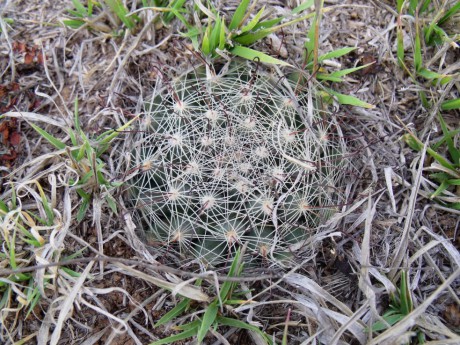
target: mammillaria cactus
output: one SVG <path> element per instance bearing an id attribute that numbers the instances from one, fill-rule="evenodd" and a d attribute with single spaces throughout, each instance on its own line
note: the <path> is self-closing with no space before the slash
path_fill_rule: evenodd
<path id="1" fill-rule="evenodd" d="M 229 258 L 241 244 L 248 242 L 247 255 L 281 263 L 286 261 L 294 250 L 316 233 L 318 225 L 326 219 L 339 201 L 338 184 L 342 178 L 344 167 L 344 142 L 330 115 L 319 110 L 314 92 L 284 78 L 277 78 L 261 71 L 261 67 L 247 64 L 235 64 L 220 75 L 201 75 L 196 71 L 159 85 L 146 106 L 146 111 L 136 137 L 132 157 L 130 196 L 132 205 L 138 210 L 138 226 L 158 247 L 179 252 L 184 258 L 194 256 L 200 263 L 216 265 Z"/>

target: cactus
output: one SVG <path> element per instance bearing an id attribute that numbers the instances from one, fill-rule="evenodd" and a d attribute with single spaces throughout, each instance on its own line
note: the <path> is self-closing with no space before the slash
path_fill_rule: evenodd
<path id="1" fill-rule="evenodd" d="M 319 225 L 329 217 L 340 200 L 340 183 L 343 179 L 345 143 L 330 114 L 319 109 L 319 103 L 313 91 L 301 89 L 297 84 L 284 78 L 276 78 L 254 66 L 242 63 L 231 65 L 227 72 L 211 76 L 195 71 L 172 81 L 164 82 L 145 105 L 145 115 L 134 139 L 136 143 L 131 155 L 133 176 L 130 180 L 130 201 L 138 212 L 138 227 L 161 248 L 177 251 L 184 258 L 194 257 L 202 264 L 216 265 L 228 259 L 241 244 L 248 242 L 247 255 L 281 263 L 289 261 L 293 247 L 298 248 L 316 232 Z"/>

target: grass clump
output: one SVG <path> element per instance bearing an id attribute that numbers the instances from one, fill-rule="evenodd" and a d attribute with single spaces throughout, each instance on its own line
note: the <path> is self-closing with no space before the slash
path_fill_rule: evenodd
<path id="1" fill-rule="evenodd" d="M 456 1 L 433 2 L 428 0 L 422 1 L 409 1 L 397 0 L 396 9 L 398 13 L 397 22 L 397 61 L 400 66 L 421 89 L 419 93 L 424 107 L 429 108 L 433 106 L 430 96 L 422 86 L 427 81 L 433 88 L 440 89 L 447 84 L 458 82 L 459 78 L 459 69 L 456 63 L 443 65 L 446 51 L 450 49 L 459 49 L 460 35 L 458 29 L 460 22 L 460 4 Z M 443 111 L 447 110 L 460 109 L 460 98 L 443 100 L 438 108 Z M 405 33 L 403 17 L 409 19 L 407 25 L 410 31 L 411 44 L 409 48 L 404 47 L 404 37 L 409 33 Z M 430 60 L 428 52 L 430 48 L 434 50 L 434 55 Z"/>
<path id="2" fill-rule="evenodd" d="M 137 25 L 140 21 L 140 18 L 136 15 L 131 13 L 121 0 L 104 0 L 99 2 L 92 0 L 87 0 L 86 4 L 78 0 L 71 0 L 75 8 L 67 10 L 71 17 L 62 21 L 65 26 L 74 29 L 78 29 L 85 26 L 98 32 L 107 33 L 118 32 L 123 26 L 130 30 L 134 30 Z"/>
<path id="3" fill-rule="evenodd" d="M 458 95 L 458 83 L 460 76 L 458 64 L 446 62 L 446 52 L 451 49 L 458 49 L 460 37 L 458 31 L 460 4 L 455 1 L 446 1 L 439 3 L 427 0 L 406 2 L 399 0 L 397 4 L 397 59 L 400 66 L 410 77 L 417 87 L 421 102 L 424 108 L 431 110 L 433 121 L 437 116 L 442 132 L 441 138 L 427 148 L 427 153 L 433 163 L 426 170 L 430 172 L 428 184 L 431 191 L 430 198 L 436 200 L 444 206 L 460 211 L 460 204 L 458 196 L 458 186 L 460 182 L 460 154 L 458 142 L 459 128 L 449 129 L 443 115 L 450 111 L 457 112 L 460 108 L 460 99 Z M 413 149 L 420 152 L 424 146 L 417 134 L 410 132 L 403 136 L 403 140 Z M 408 50 L 404 45 L 404 17 L 410 19 L 406 25 L 412 33 L 411 38 L 411 44 Z M 429 53 L 434 54 L 431 59 Z"/>
<path id="4" fill-rule="evenodd" d="M 425 169 L 432 172 L 428 175 L 432 181 L 430 188 L 435 189 L 431 194 L 429 198 L 437 200 L 442 205 L 455 210 L 460 210 L 460 198 L 458 194 L 460 183 L 460 153 L 459 138 L 460 128 L 451 131 L 442 117 L 439 113 L 439 119 L 442 130 L 442 137 L 429 147 L 426 151 L 430 158 L 432 164 Z M 412 133 L 408 133 L 402 137 L 411 148 L 419 152 L 423 150 L 424 145 L 416 135 Z"/>
<path id="5" fill-rule="evenodd" d="M 47 299 L 54 288 L 64 282 L 69 277 L 78 277 L 78 273 L 66 267 L 61 267 L 57 270 L 37 270 L 33 272 L 20 272 L 31 266 L 67 259 L 61 255 L 63 250 L 62 241 L 66 231 L 66 226 L 62 221 L 61 216 L 55 208 L 56 204 L 56 179 L 53 175 L 50 179 L 51 194 L 47 192 L 42 183 L 37 180 L 33 180 L 22 183 L 17 187 L 11 187 L 9 201 L 0 201 L 0 239 L 2 243 L 2 250 L 0 254 L 0 261 L 2 269 L 8 271 L 18 271 L 0 278 L 0 325 L 0 336 L 8 335 L 12 339 L 17 336 L 19 325 L 31 315 L 36 312 L 35 308 L 43 303 L 43 299 Z M 22 339 L 27 342 L 33 335 Z M 16 195 L 19 190 L 21 196 Z M 72 256 L 79 256 L 78 252 Z M 3 196 L 9 194 L 5 192 Z"/>
<path id="6" fill-rule="evenodd" d="M 200 312 L 199 308 L 194 307 L 191 299 L 186 298 L 176 304 L 177 305 L 156 322 L 155 327 L 170 324 L 185 313 L 203 314 L 195 320 L 188 323 L 171 327 L 182 332 L 154 342 L 149 345 L 171 344 L 179 340 L 196 337 L 197 344 L 202 344 L 209 331 L 218 332 L 220 327 L 230 327 L 245 330 L 258 336 L 260 340 L 264 344 L 274 344 L 269 336 L 262 331 L 257 327 L 234 317 L 227 317 L 227 310 L 232 310 L 233 306 L 249 302 L 240 299 L 243 294 L 238 290 L 239 282 L 225 281 L 216 293 L 216 295 Z M 244 268 L 244 263 L 242 260 L 242 254 L 239 249 L 235 254 L 227 276 L 230 278 L 236 278 L 240 276 Z M 197 280 L 197 284 L 201 285 L 201 280 Z"/>

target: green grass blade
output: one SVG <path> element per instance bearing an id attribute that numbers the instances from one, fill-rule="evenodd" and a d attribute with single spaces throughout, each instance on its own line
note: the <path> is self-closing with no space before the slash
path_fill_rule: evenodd
<path id="1" fill-rule="evenodd" d="M 5 214 L 9 212 L 9 210 L 5 202 L 1 200 L 0 201 L 0 215 Z"/>
<path id="2" fill-rule="evenodd" d="M 62 20 L 63 24 L 71 28 L 72 29 L 77 29 L 84 25 L 85 23 L 85 21 L 81 20 Z"/>
<path id="3" fill-rule="evenodd" d="M 412 300 L 411 293 L 409 289 L 409 283 L 407 274 L 404 270 L 401 273 L 400 291 L 401 309 L 401 313 L 404 315 L 408 315 L 413 309 L 413 305 Z"/>
<path id="4" fill-rule="evenodd" d="M 253 27 L 252 31 L 256 31 L 260 29 L 265 29 L 270 28 L 278 24 L 282 21 L 284 17 L 280 17 L 278 18 L 277 18 L 265 21 L 259 23 Z"/>
<path id="5" fill-rule="evenodd" d="M 220 16 L 216 15 L 216 21 L 212 29 L 210 36 L 210 51 L 215 53 L 215 49 L 219 47 L 220 42 L 220 38 L 222 22 Z"/>
<path id="6" fill-rule="evenodd" d="M 353 96 L 341 94 L 331 89 L 327 88 L 325 88 L 327 92 L 336 97 L 338 102 L 343 105 L 349 105 L 356 106 L 364 108 L 371 109 L 375 108 L 375 106 L 366 102 L 363 101 Z"/>
<path id="7" fill-rule="evenodd" d="M 447 208 L 448 207 L 455 210 L 460 210 L 460 202 L 458 203 L 453 203 L 447 204 Z"/>
<path id="8" fill-rule="evenodd" d="M 261 17 L 264 11 L 265 7 L 266 6 L 263 6 L 250 22 L 241 29 L 242 34 L 251 30 L 258 24 Z"/>
<path id="9" fill-rule="evenodd" d="M 118 213 L 117 206 L 114 198 L 110 195 L 106 195 L 105 199 L 108 205 L 114 214 L 115 212 L 116 216 Z"/>
<path id="10" fill-rule="evenodd" d="M 88 0 L 87 3 L 87 8 L 88 8 L 87 12 L 89 17 L 91 17 L 93 13 L 93 1 L 95 0 Z"/>
<path id="11" fill-rule="evenodd" d="M 185 7 L 184 9 L 183 6 L 186 1 L 187 0 L 176 0 L 169 4 L 171 11 L 167 13 L 165 13 L 163 19 L 165 23 L 169 23 L 174 17 L 175 16 L 179 18 L 180 19 L 175 13 L 179 13 L 181 10 L 184 11 L 185 11 Z"/>
<path id="12" fill-rule="evenodd" d="M 397 12 L 400 13 L 402 12 L 402 7 L 405 1 L 403 0 L 398 0 L 396 1 L 397 7 Z"/>
<path id="13" fill-rule="evenodd" d="M 124 24 L 127 28 L 132 29 L 135 27 L 136 23 L 130 16 L 128 16 L 129 12 L 121 0 L 105 0 L 105 1 L 111 10 Z M 134 16 L 133 16 L 133 18 L 138 18 Z"/>
<path id="14" fill-rule="evenodd" d="M 79 223 L 84 219 L 84 218 L 89 208 L 90 202 L 89 197 L 88 199 L 84 199 L 78 210 L 76 219 L 78 224 Z"/>
<path id="15" fill-rule="evenodd" d="M 334 72 L 329 74 L 330 76 L 335 77 L 341 77 L 355 72 L 359 70 L 367 67 L 375 63 L 373 62 L 365 65 L 352 68 L 350 68 Z"/>
<path id="16" fill-rule="evenodd" d="M 172 8 L 171 11 L 174 15 L 176 17 L 183 23 L 188 30 L 191 30 L 192 28 L 192 27 L 188 22 L 186 18 L 182 15 L 179 10 Z"/>
<path id="17" fill-rule="evenodd" d="M 236 319 L 229 318 L 221 316 L 218 316 L 216 320 L 219 325 L 222 325 L 236 328 L 249 330 L 257 333 L 262 336 L 262 337 L 266 342 L 268 344 L 272 345 L 273 343 L 269 337 L 257 327 Z"/>
<path id="18" fill-rule="evenodd" d="M 402 138 L 404 141 L 410 148 L 419 152 L 420 151 L 423 149 L 423 143 L 411 133 L 407 133 L 403 135 Z"/>
<path id="19" fill-rule="evenodd" d="M 282 340 L 282 345 L 288 345 L 288 333 L 289 321 L 291 310 L 289 307 L 288 312 L 286 319 L 283 335 Z"/>
<path id="20" fill-rule="evenodd" d="M 425 68 L 421 68 L 418 72 L 419 75 L 428 80 L 432 80 L 437 81 L 438 79 L 441 85 L 445 85 L 446 84 L 452 80 L 452 76 L 444 74 L 440 74 L 436 72 L 434 72 Z"/>
<path id="21" fill-rule="evenodd" d="M 250 0 L 242 0 L 236 10 L 233 16 L 229 26 L 229 30 L 234 30 L 241 26 L 243 24 L 242 21 L 245 15 L 250 2 Z"/>
<path id="22" fill-rule="evenodd" d="M 88 16 L 88 13 L 86 7 L 78 0 L 72 0 L 72 2 L 75 8 L 82 18 L 83 17 Z"/>
<path id="23" fill-rule="evenodd" d="M 449 135 L 450 133 L 444 120 L 441 114 L 439 114 L 439 119 L 445 140 L 451 157 L 454 164 L 458 164 L 458 163 L 460 159 L 460 150 L 456 148 L 453 139 L 452 141 L 452 136 Z"/>
<path id="24" fill-rule="evenodd" d="M 322 80 L 334 82 L 342 82 L 343 80 L 344 79 L 340 77 L 336 77 L 331 74 L 323 73 L 316 73 L 315 76 L 317 80 Z"/>
<path id="25" fill-rule="evenodd" d="M 76 129 L 78 133 L 80 133 L 82 132 L 80 123 L 79 118 L 78 103 L 78 99 L 76 96 L 74 104 L 74 117 L 75 129 Z"/>
<path id="26" fill-rule="evenodd" d="M 404 68 L 405 66 L 404 62 L 405 56 L 404 46 L 403 41 L 403 32 L 402 28 L 401 19 L 402 18 L 398 17 L 397 36 L 397 59 L 399 64 L 401 68 Z"/>
<path id="27" fill-rule="evenodd" d="M 198 344 L 201 344 L 206 335 L 213 324 L 217 316 L 218 310 L 218 301 L 216 300 L 208 306 L 202 320 L 202 322 L 197 334 L 197 340 Z"/>
<path id="28" fill-rule="evenodd" d="M 63 142 L 56 138 L 51 135 L 44 130 L 37 126 L 32 123 L 30 123 L 31 127 L 33 128 L 44 138 L 55 147 L 60 150 L 64 149 L 67 146 Z"/>
<path id="29" fill-rule="evenodd" d="M 54 222 L 54 213 L 52 208 L 44 192 L 42 186 L 38 183 L 40 182 L 36 182 L 37 188 L 39 192 L 43 207 L 47 217 L 46 224 L 49 226 L 53 224 Z"/>
<path id="30" fill-rule="evenodd" d="M 421 14 L 427 11 L 429 6 L 431 2 L 431 0 L 425 0 L 422 5 L 421 5 L 419 10 L 419 14 Z"/>
<path id="31" fill-rule="evenodd" d="M 433 173 L 429 175 L 430 179 L 431 179 L 439 183 L 442 183 L 443 181 L 451 179 L 451 176 L 448 174 L 444 172 L 440 172 L 436 173 Z"/>
<path id="32" fill-rule="evenodd" d="M 306 1 L 300 5 L 294 8 L 291 13 L 293 14 L 297 14 L 313 6 L 314 4 L 314 0 L 308 0 Z"/>
<path id="33" fill-rule="evenodd" d="M 185 298 L 178 304 L 172 309 L 164 315 L 155 323 L 154 328 L 159 327 L 159 326 L 167 323 L 184 312 L 186 310 L 190 303 L 190 299 L 186 298 Z"/>
<path id="34" fill-rule="evenodd" d="M 240 36 L 234 37 L 234 40 L 239 43 L 246 46 L 250 45 L 284 27 L 289 26 L 300 21 L 310 18 L 315 16 L 315 13 L 311 13 L 304 16 L 295 19 L 285 23 L 280 24 L 276 26 L 272 26 L 262 29 L 255 31 L 257 26 L 253 28 L 251 32 L 244 34 Z M 278 18 L 275 20 L 282 20 L 282 18 Z M 261 25 L 266 22 L 257 24 Z"/>
<path id="35" fill-rule="evenodd" d="M 425 92 L 423 91 L 419 91 L 420 99 L 421 97 L 422 104 L 425 109 L 427 109 L 431 108 L 431 104 L 428 99 Z"/>
<path id="36" fill-rule="evenodd" d="M 231 291 L 235 284 L 235 283 L 229 281 L 225 281 L 222 285 L 222 286 L 220 290 L 220 294 L 221 300 L 225 302 L 226 301 L 230 298 L 231 298 Z M 239 268 L 240 264 L 240 258 L 241 254 L 240 250 L 238 250 L 235 255 L 232 262 L 231 266 L 227 275 L 229 277 L 234 277 L 238 275 Z"/>
<path id="37" fill-rule="evenodd" d="M 435 192 L 430 195 L 431 200 L 432 199 L 437 197 L 443 193 L 444 191 L 448 189 L 450 185 L 449 185 L 448 181 L 443 181 L 439 187 L 437 188 Z"/>
<path id="38" fill-rule="evenodd" d="M 444 134 L 442 138 L 436 143 L 432 146 L 433 150 L 435 150 L 439 149 L 440 146 L 445 142 L 447 138 L 451 138 L 459 134 L 460 134 L 460 128 L 452 131 L 449 131 L 448 134 Z"/>
<path id="39" fill-rule="evenodd" d="M 412 133 L 408 133 L 402 136 L 402 137 L 405 142 L 413 149 L 417 151 L 421 151 L 422 150 L 424 146 L 422 142 L 414 135 Z M 454 165 L 453 165 L 446 159 L 431 148 L 429 147 L 428 146 L 426 152 L 439 163 L 444 167 L 451 170 L 455 171 L 456 169 Z"/>
<path id="40" fill-rule="evenodd" d="M 460 2 L 457 2 L 454 6 L 450 8 L 442 18 L 438 21 L 438 25 L 440 25 L 444 24 L 447 20 L 458 12 L 460 11 Z"/>
<path id="41" fill-rule="evenodd" d="M 25 319 L 27 318 L 36 306 L 40 300 L 41 299 L 41 295 L 39 291 L 38 287 L 33 288 L 34 282 L 32 278 L 29 282 L 29 284 L 27 296 L 28 305 L 29 307 L 25 317 Z"/>
<path id="42" fill-rule="evenodd" d="M 387 323 L 391 326 L 395 324 L 401 320 L 406 316 L 398 313 L 384 318 Z M 372 327 L 372 331 L 374 332 L 378 332 L 387 329 L 388 327 L 384 322 L 381 321 L 375 322 Z"/>
<path id="43" fill-rule="evenodd" d="M 449 110 L 460 109 L 460 98 L 455 99 L 446 101 L 444 101 L 441 105 L 441 109 L 446 111 Z"/>
<path id="44" fill-rule="evenodd" d="M 287 66 L 292 66 L 288 63 L 272 57 L 268 55 L 252 49 L 246 47 L 240 46 L 235 46 L 234 48 L 230 49 L 230 53 L 243 58 L 253 61 L 258 59 L 261 63 L 275 64 Z"/>
<path id="45" fill-rule="evenodd" d="M 198 328 L 196 327 L 189 330 L 183 332 L 163 339 L 150 343 L 150 345 L 154 345 L 171 344 L 177 341 L 193 337 L 197 334 Z"/>
<path id="46" fill-rule="evenodd" d="M 432 36 L 434 32 L 439 31 L 436 29 L 440 28 L 437 24 L 440 19 L 442 14 L 440 10 L 437 14 L 436 12 L 435 15 L 428 26 L 425 30 L 425 40 L 426 42 L 430 42 L 434 39 Z"/>
<path id="47" fill-rule="evenodd" d="M 242 45 L 247 46 L 248 46 L 266 37 L 276 30 L 274 30 L 271 28 L 266 28 L 268 29 L 263 29 L 253 32 L 246 33 L 240 36 L 233 37 L 233 40 Z"/>
<path id="48" fill-rule="evenodd" d="M 193 321 L 189 323 L 180 325 L 179 326 L 175 326 L 174 329 L 179 330 L 185 331 L 186 330 L 197 329 L 199 328 L 201 324 L 201 320 L 198 319 L 198 320 Z"/>
<path id="49" fill-rule="evenodd" d="M 305 49 L 306 47 L 306 52 L 307 56 L 305 58 L 306 67 L 311 69 L 313 68 L 314 52 L 315 45 L 316 27 L 317 29 L 316 21 L 316 17 L 315 17 L 312 22 L 310 29 L 307 34 L 307 39 L 304 45 Z"/>
<path id="50" fill-rule="evenodd" d="M 224 19 L 222 17 L 221 22 L 221 28 L 219 38 L 219 44 L 218 48 L 221 50 L 223 50 L 225 48 L 226 42 L 226 36 L 225 38 L 226 32 L 226 28 Z"/>
<path id="51" fill-rule="evenodd" d="M 427 153 L 435 159 L 439 163 L 444 167 L 451 170 L 456 171 L 456 169 L 454 165 L 453 165 L 445 158 L 430 148 L 428 146 L 427 151 Z"/>
<path id="52" fill-rule="evenodd" d="M 211 26 L 208 26 L 207 30 L 205 32 L 202 40 L 201 51 L 205 56 L 208 56 L 210 54 L 211 50 L 211 46 L 210 42 L 209 33 Z"/>
<path id="53" fill-rule="evenodd" d="M 80 12 L 73 10 L 69 10 L 68 8 L 67 12 L 72 15 L 78 18 L 80 18 L 84 19 L 86 16 L 82 15 Z"/>
<path id="54" fill-rule="evenodd" d="M 318 57 L 318 62 L 321 62 L 327 59 L 331 59 L 338 58 L 347 54 L 355 50 L 357 48 L 353 47 L 344 47 L 331 52 L 329 52 Z"/>
<path id="55" fill-rule="evenodd" d="M 408 12 L 411 16 L 415 16 L 416 11 L 418 3 L 419 0 L 410 0 L 409 3 Z"/>
<path id="56" fill-rule="evenodd" d="M 420 32 L 418 21 L 416 21 L 415 26 L 416 33 L 415 36 L 414 56 L 414 62 L 415 72 L 419 72 L 422 66 L 422 53 L 421 49 Z"/>
<path id="57" fill-rule="evenodd" d="M 116 137 L 117 137 L 120 132 L 122 132 L 129 127 L 132 123 L 138 119 L 140 115 L 139 115 L 129 121 L 125 124 L 115 130 L 110 130 L 103 133 L 98 137 L 97 136 L 96 142 L 98 142 L 99 146 L 97 150 L 97 157 L 98 157 L 107 150 L 108 146 L 109 143 Z"/>

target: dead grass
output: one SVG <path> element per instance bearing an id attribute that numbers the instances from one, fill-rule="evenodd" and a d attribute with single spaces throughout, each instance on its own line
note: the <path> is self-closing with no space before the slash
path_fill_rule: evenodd
<path id="1" fill-rule="evenodd" d="M 5 116 L 9 133 L 20 133 L 20 143 L 7 141 L 3 130 L 0 145 L 1 200 L 9 206 L 1 217 L 0 288 L 0 342 L 6 344 L 32 343 L 43 344 L 145 344 L 173 333 L 170 328 L 153 329 L 153 324 L 178 301 L 168 290 L 180 284 L 179 292 L 203 302 L 212 291 L 215 275 L 193 276 L 194 267 L 176 267 L 137 237 L 130 210 L 123 200 L 123 188 L 112 191 L 118 206 L 118 214 L 99 202 L 80 224 L 75 221 L 80 201 L 72 182 L 76 172 L 64 152 L 53 149 L 28 124 L 34 122 L 69 144 L 65 129 L 73 123 L 73 100 L 78 96 L 82 125 L 90 136 L 119 127 L 141 112 L 144 97 L 151 92 L 158 68 L 171 75 L 178 75 L 192 63 L 199 63 L 186 48 L 175 27 L 159 28 L 152 12 L 140 12 L 145 24 L 136 34 L 113 37 L 84 29 L 73 31 L 58 24 L 70 4 L 52 1 L 6 1 L 0 11 L 2 34 L 0 46 L 0 105 Z M 341 92 L 356 95 L 377 107 L 372 110 L 345 108 L 338 110 L 344 133 L 354 140 L 356 170 L 346 186 L 347 202 L 310 243 L 317 255 L 299 260 L 299 265 L 286 272 L 276 272 L 270 267 L 244 274 L 252 277 L 266 274 L 271 276 L 255 282 L 250 279 L 243 283 L 250 291 L 246 297 L 253 302 L 232 309 L 232 315 L 263 328 L 280 340 L 283 333 L 288 307 L 293 311 L 289 326 L 289 344 L 397 344 L 405 341 L 417 329 L 426 335 L 427 344 L 459 344 L 460 295 L 459 212 L 444 208 L 427 198 L 429 191 L 422 170 L 426 163 L 426 154 L 415 154 L 400 141 L 406 125 L 421 131 L 425 141 L 436 135 L 431 114 L 421 107 L 415 86 L 397 65 L 395 54 L 395 13 L 393 4 L 385 1 L 350 2 L 324 15 L 321 48 L 324 52 L 348 45 L 359 47 L 354 55 L 340 61 L 348 67 L 370 60 L 376 60 L 375 67 L 353 76 L 341 86 Z M 390 294 L 396 292 L 401 270 L 407 270 L 414 309 L 396 325 L 379 333 L 366 332 L 388 308 Z M 271 54 L 287 55 L 292 61 L 299 61 L 307 23 L 301 23 L 258 47 Z M 129 142 L 122 137 L 113 142 L 111 149 L 104 157 L 110 178 L 119 182 L 128 168 Z M 459 53 L 446 47 L 437 54 L 427 49 L 426 58 L 442 72 L 450 69 Z M 232 344 L 257 344 L 244 333 L 228 330 L 227 341 Z M 265 3 L 277 14 L 283 14 L 285 2 L 274 0 Z M 446 113 L 446 122 L 458 126 L 459 112 Z M 226 12 L 235 9 L 235 2 L 220 2 L 218 8 Z M 191 286 L 198 276 L 206 278 L 201 290 Z M 446 91 L 458 95 L 458 78 Z M 32 62 L 25 61 L 33 46 L 35 50 Z M 22 276 L 11 274 L 10 269 L 23 269 Z M 208 344 L 226 343 L 209 336 Z M 40 296 L 35 305 L 31 294 L 34 290 Z M 4 17 L 12 18 L 15 22 L 8 28 Z M 46 56 L 42 63 L 37 57 L 40 51 Z M 13 49 L 19 41 L 27 47 Z M 16 265 L 11 266 L 13 247 Z M 292 8 L 298 1 L 287 1 Z"/>

